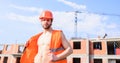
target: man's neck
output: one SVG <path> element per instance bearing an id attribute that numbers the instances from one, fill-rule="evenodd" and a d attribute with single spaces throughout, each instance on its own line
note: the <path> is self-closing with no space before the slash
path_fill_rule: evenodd
<path id="1" fill-rule="evenodd" d="M 47 29 L 44 29 L 43 33 L 51 32 L 49 33 L 51 33 L 53 29 L 51 28 Z"/>

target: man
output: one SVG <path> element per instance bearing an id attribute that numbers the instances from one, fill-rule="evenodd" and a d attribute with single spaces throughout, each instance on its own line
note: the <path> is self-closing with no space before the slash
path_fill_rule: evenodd
<path id="1" fill-rule="evenodd" d="M 45 10 L 45 12 L 44 10 L 39 18 L 42 21 L 40 21 L 43 28 L 43 32 L 36 35 L 30 38 L 27 43 L 25 47 L 25 49 L 22 56 L 21 57 L 20 63 L 67 63 L 67 59 L 66 61 L 67 55 L 68 57 L 71 53 L 72 54 L 73 51 L 69 43 L 66 39 L 62 31 L 60 30 L 53 30 L 51 26 L 53 21 L 53 16 L 51 11 L 47 10 Z"/>

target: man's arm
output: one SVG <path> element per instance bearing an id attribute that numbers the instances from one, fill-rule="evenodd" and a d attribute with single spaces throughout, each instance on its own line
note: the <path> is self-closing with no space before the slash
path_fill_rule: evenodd
<path id="1" fill-rule="evenodd" d="M 53 61 L 55 61 L 60 60 L 65 58 L 74 52 L 73 51 L 73 50 L 70 44 L 65 37 L 63 33 L 64 32 L 61 32 L 62 38 L 62 44 L 65 49 L 63 53 L 62 51 L 62 53 L 55 56 L 56 55 L 52 55 L 53 59 Z"/>

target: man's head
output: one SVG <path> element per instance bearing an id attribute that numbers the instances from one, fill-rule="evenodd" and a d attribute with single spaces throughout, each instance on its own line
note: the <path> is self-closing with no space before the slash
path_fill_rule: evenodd
<path id="1" fill-rule="evenodd" d="M 52 12 L 48 10 L 44 10 L 41 14 L 39 18 L 41 21 L 42 27 L 45 29 L 49 29 L 50 28 L 52 24 L 53 18 Z"/>

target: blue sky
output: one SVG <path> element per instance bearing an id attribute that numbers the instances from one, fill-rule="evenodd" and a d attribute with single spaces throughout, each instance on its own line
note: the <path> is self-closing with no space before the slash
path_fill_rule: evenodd
<path id="1" fill-rule="evenodd" d="M 119 0 L 0 0 L 0 43 L 24 43 L 32 36 L 42 31 L 42 28 L 38 18 L 42 10 L 43 10 L 47 9 L 52 11 L 54 15 L 54 19 L 52 27 L 54 28 L 52 29 L 59 29 L 63 30 L 64 34 L 65 34 L 67 39 L 69 40 L 70 38 L 75 36 L 74 30 L 75 28 L 75 11 L 78 11 L 82 13 L 77 13 L 77 19 L 78 17 L 77 24 L 77 37 L 86 38 L 96 38 L 99 34 L 99 36 L 103 37 L 106 32 L 109 35 L 106 37 L 120 37 L 120 16 L 120 7 Z M 103 15 L 103 13 L 106 13 L 106 15 Z"/>

